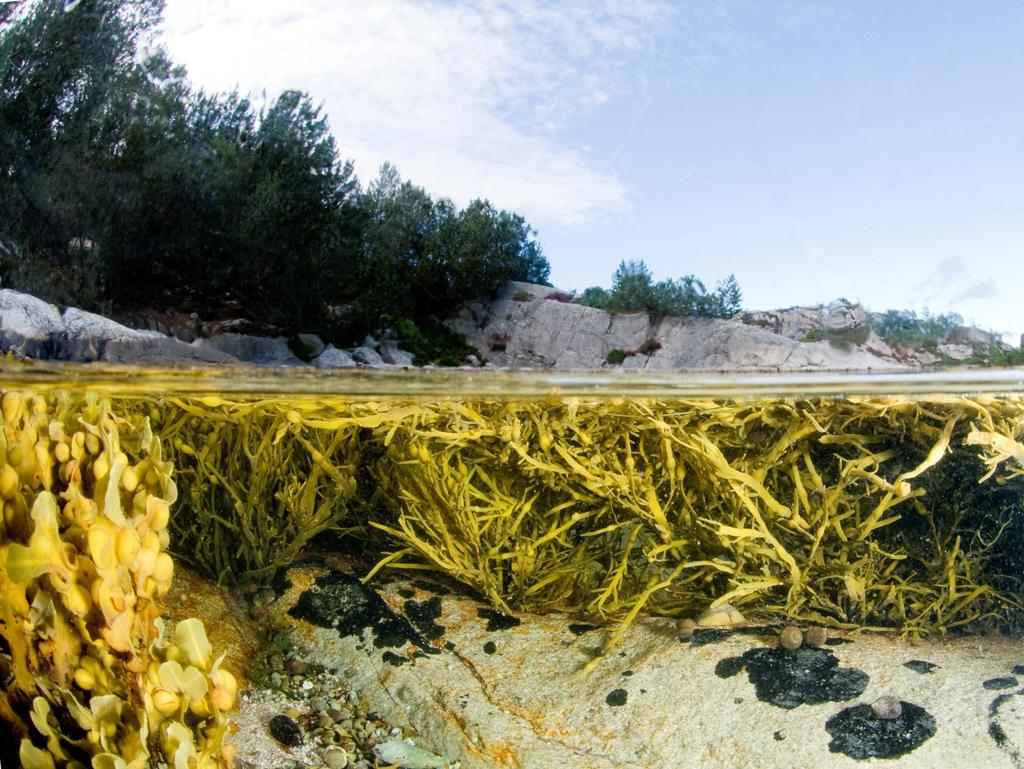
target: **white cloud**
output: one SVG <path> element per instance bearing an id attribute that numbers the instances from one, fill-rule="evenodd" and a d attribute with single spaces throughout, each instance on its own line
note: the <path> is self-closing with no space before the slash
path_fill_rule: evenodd
<path id="1" fill-rule="evenodd" d="M 614 100 L 628 89 L 622 63 L 652 48 L 656 35 L 664 33 L 671 8 L 654 0 L 589 0 L 551 4 L 542 0 L 458 2 L 435 0 L 292 0 L 168 0 L 164 37 L 172 57 L 186 65 L 194 81 L 215 91 L 236 87 L 272 98 L 284 88 L 300 88 L 324 103 L 343 156 L 355 158 L 361 178 L 368 182 L 385 159 L 395 164 L 406 178 L 464 204 L 474 196 L 488 197 L 497 205 L 522 212 L 532 219 L 573 225 L 628 206 L 626 187 L 602 161 L 560 140 L 561 131 L 573 120 Z"/>

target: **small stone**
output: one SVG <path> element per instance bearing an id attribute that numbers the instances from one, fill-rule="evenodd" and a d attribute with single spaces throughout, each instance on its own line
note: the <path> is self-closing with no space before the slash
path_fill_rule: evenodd
<path id="1" fill-rule="evenodd" d="M 291 675 L 303 675 L 306 671 L 306 664 L 303 660 L 296 658 L 292 658 L 287 661 L 287 672 Z"/>
<path id="2" fill-rule="evenodd" d="M 810 646 L 819 647 L 823 646 L 828 639 L 828 631 L 825 627 L 819 626 L 811 626 L 804 631 L 803 636 L 803 642 Z"/>
<path id="3" fill-rule="evenodd" d="M 328 708 L 327 701 L 321 697 L 315 697 L 309 700 L 309 706 L 312 711 L 320 713 L 326 711 Z"/>
<path id="4" fill-rule="evenodd" d="M 301 730 L 298 724 L 291 718 L 286 715 L 280 714 L 275 716 L 270 720 L 269 729 L 273 737 L 282 744 L 288 747 L 294 747 L 300 745 L 303 739 Z"/>
<path id="5" fill-rule="evenodd" d="M 294 720 L 298 719 L 301 715 L 301 711 L 295 707 L 289 707 L 284 711 L 286 715 L 290 718 Z"/>
<path id="6" fill-rule="evenodd" d="M 313 682 L 308 680 L 302 680 L 301 687 L 303 690 L 308 691 L 313 690 L 314 686 Z"/>
<path id="7" fill-rule="evenodd" d="M 872 712 L 876 718 L 886 720 L 893 720 L 900 717 L 902 713 L 902 706 L 900 701 L 894 697 L 886 695 L 876 700 L 871 706 Z"/>
<path id="8" fill-rule="evenodd" d="M 741 612 L 727 602 L 716 607 L 710 608 L 704 611 L 697 622 L 698 627 L 728 627 L 745 623 L 745 619 Z"/>
<path id="9" fill-rule="evenodd" d="M 803 642 L 803 635 L 799 628 L 792 626 L 787 626 L 779 633 L 779 645 L 788 650 L 794 650 L 800 647 Z"/>
<path id="10" fill-rule="evenodd" d="M 692 636 L 697 627 L 697 622 L 691 618 L 677 619 L 676 626 L 677 634 L 680 640 L 689 640 Z"/>
<path id="11" fill-rule="evenodd" d="M 271 669 L 274 671 L 280 672 L 284 670 L 284 659 L 282 654 L 278 653 L 273 653 L 268 658 L 268 663 Z"/>
<path id="12" fill-rule="evenodd" d="M 332 729 L 334 725 L 334 721 L 328 714 L 324 713 L 318 717 L 317 722 L 318 727 L 322 729 Z"/>
<path id="13" fill-rule="evenodd" d="M 343 750 L 339 748 L 332 747 L 324 751 L 321 757 L 327 769 L 345 769 L 348 765 L 349 761 L 347 753 Z"/>
<path id="14" fill-rule="evenodd" d="M 342 721 L 345 717 L 344 713 L 339 709 L 337 705 L 333 705 L 330 709 L 327 710 L 327 715 L 331 717 L 331 718 L 334 723 L 338 723 Z"/>

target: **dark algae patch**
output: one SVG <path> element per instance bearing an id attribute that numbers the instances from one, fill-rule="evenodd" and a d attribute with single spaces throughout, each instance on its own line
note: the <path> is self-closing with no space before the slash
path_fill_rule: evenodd
<path id="1" fill-rule="evenodd" d="M 994 691 L 1012 688 L 1019 685 L 1019 680 L 1013 677 L 996 677 L 987 680 L 982 683 L 982 685 L 985 689 Z"/>
<path id="2" fill-rule="evenodd" d="M 927 661 L 914 659 L 904 663 L 904 667 L 905 667 L 919 674 L 931 674 L 938 666 L 935 664 Z"/>
<path id="3" fill-rule="evenodd" d="M 626 689 L 618 688 L 611 691 L 606 698 L 606 702 L 609 706 L 616 707 L 626 705 L 628 695 Z"/>
<path id="4" fill-rule="evenodd" d="M 905 755 L 918 747 L 936 733 L 935 718 L 920 706 L 902 700 L 901 705 L 902 711 L 900 716 L 894 719 L 880 719 L 875 716 L 870 705 L 864 704 L 844 709 L 827 720 L 825 727 L 832 738 L 828 746 L 831 752 L 844 754 L 854 759 L 883 758 L 888 759 Z"/>
<path id="5" fill-rule="evenodd" d="M 744 667 L 759 699 L 785 709 L 791 709 L 803 704 L 819 704 L 832 701 L 846 701 L 862 694 L 869 680 L 868 674 L 854 668 L 840 668 L 836 657 L 826 649 L 803 646 L 792 651 L 777 647 L 750 649 L 739 658 L 725 658 L 716 667 L 716 674 L 728 673 L 735 667 L 737 672 Z"/>
<path id="6" fill-rule="evenodd" d="M 406 600 L 403 606 L 406 616 L 415 627 L 428 639 L 436 639 L 442 636 L 445 628 L 434 621 L 440 617 L 442 609 L 441 598 L 436 596 L 424 601 Z"/>
<path id="7" fill-rule="evenodd" d="M 1024 694 L 1024 689 L 1020 689 L 1015 692 L 1002 694 L 994 698 L 990 704 L 988 711 L 989 717 L 988 732 L 999 749 L 1009 757 L 1013 766 L 1017 769 L 1024 769 L 1024 758 L 1021 754 L 1020 747 L 1010 739 L 1001 723 L 1002 717 L 1000 711 L 1003 705 L 1015 697 Z"/>
<path id="8" fill-rule="evenodd" d="M 383 661 L 395 667 L 398 667 L 403 665 L 410 661 L 407 657 L 402 656 L 390 651 L 385 651 L 382 656 Z"/>
<path id="9" fill-rule="evenodd" d="M 1018 664 L 1019 665 L 1014 665 L 1011 671 L 1014 675 L 1024 675 L 1024 665 Z"/>
<path id="10" fill-rule="evenodd" d="M 487 641 L 483 646 L 483 650 L 486 654 L 491 655 L 496 652 L 496 646 L 495 642 L 491 641 Z"/>
<path id="11" fill-rule="evenodd" d="M 488 620 L 487 631 L 495 631 L 508 629 L 517 626 L 521 624 L 521 620 L 515 617 L 493 609 L 487 608 L 478 610 L 478 617 Z"/>
<path id="12" fill-rule="evenodd" d="M 572 623 L 568 625 L 568 629 L 573 635 L 578 636 L 590 631 L 598 629 L 599 626 L 590 624 L 580 623 Z"/>
<path id="13" fill-rule="evenodd" d="M 319 577 L 313 585 L 301 595 L 295 606 L 289 610 L 289 615 L 320 627 L 336 629 L 341 637 L 350 636 L 361 637 L 365 628 L 373 632 L 375 648 L 399 647 L 409 642 L 430 653 L 440 653 L 407 619 L 393 611 L 379 595 L 352 576 L 339 571 L 333 571 Z"/>
<path id="14" fill-rule="evenodd" d="M 743 657 L 735 656 L 724 658 L 717 663 L 715 669 L 715 674 L 721 678 L 728 678 L 733 677 L 742 671 L 746 663 Z"/>
<path id="15" fill-rule="evenodd" d="M 692 636 L 686 641 L 692 645 L 697 646 L 701 646 L 720 642 L 726 639 L 735 632 L 731 630 L 714 628 L 698 628 L 693 631 Z"/>

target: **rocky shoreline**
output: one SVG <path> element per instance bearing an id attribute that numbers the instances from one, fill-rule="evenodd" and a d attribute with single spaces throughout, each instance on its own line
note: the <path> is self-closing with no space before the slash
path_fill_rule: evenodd
<path id="1" fill-rule="evenodd" d="M 957 328 L 932 351 L 891 345 L 868 328 L 868 314 L 860 305 L 842 301 L 822 306 L 744 313 L 733 319 L 658 317 L 642 313 L 613 314 L 576 303 L 571 294 L 545 286 L 511 282 L 495 300 L 467 305 L 445 324 L 478 351 L 464 358 L 463 365 L 523 369 L 599 370 L 805 371 L 896 371 L 961 362 L 983 361 L 993 352 L 1012 350 L 989 333 L 967 327 Z M 133 328 L 106 317 L 71 307 L 62 310 L 34 296 L 0 288 L 0 351 L 32 359 L 174 366 L 208 366 L 243 365 L 329 369 L 413 367 L 414 359 L 388 328 L 351 349 L 341 349 L 308 332 L 289 337 L 238 333 L 246 325 L 232 322 L 204 323 L 193 317 L 185 324 L 135 316 L 135 322 L 151 328 Z"/>

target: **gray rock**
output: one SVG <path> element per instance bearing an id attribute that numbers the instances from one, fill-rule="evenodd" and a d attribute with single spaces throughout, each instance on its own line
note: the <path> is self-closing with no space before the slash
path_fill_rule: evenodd
<path id="1" fill-rule="evenodd" d="M 176 338 L 167 336 L 157 337 L 121 337 L 110 340 L 105 344 L 99 360 L 117 363 L 141 363 L 153 365 L 169 365 L 236 364 L 241 362 L 229 354 L 193 343 L 189 344 Z"/>
<path id="2" fill-rule="evenodd" d="M 372 347 L 363 345 L 352 350 L 351 355 L 352 359 L 358 364 L 366 366 L 379 366 L 383 364 L 383 360 L 378 352 Z"/>
<path id="3" fill-rule="evenodd" d="M 311 360 L 319 356 L 325 350 L 325 343 L 318 335 L 310 333 L 300 333 L 296 335 L 299 342 L 306 350 L 305 357 Z"/>
<path id="4" fill-rule="evenodd" d="M 780 310 L 746 312 L 741 314 L 738 318 L 744 324 L 761 328 L 776 334 L 798 341 L 803 341 L 811 331 L 821 331 L 824 327 L 824 312 L 821 306 L 796 307 Z"/>
<path id="5" fill-rule="evenodd" d="M 153 340 L 150 345 L 157 346 L 156 340 L 163 340 L 168 338 L 158 332 L 132 329 L 100 315 L 71 307 L 65 310 L 62 317 L 63 329 L 57 342 L 56 357 L 60 359 L 84 362 L 107 360 L 104 356 L 107 348 L 114 340 L 134 340 L 131 344 L 124 345 L 125 350 L 142 340 Z"/>
<path id="6" fill-rule="evenodd" d="M 645 313 L 610 314 L 599 309 L 561 301 L 524 301 L 515 299 L 526 295 L 536 296 L 538 292 L 527 284 L 511 282 L 496 301 L 469 305 L 447 324 L 461 334 L 489 360 L 498 366 L 569 369 L 601 368 L 610 350 L 637 351 L 649 339 L 657 340 L 662 346 L 650 355 L 632 355 L 625 360 L 623 368 L 725 370 L 879 369 L 904 367 L 900 362 L 882 358 L 863 349 L 839 350 L 823 342 L 807 344 L 768 330 L 732 320 L 689 318 L 652 318 Z"/>
<path id="7" fill-rule="evenodd" d="M 444 595 L 436 622 L 444 634 L 433 642 L 439 653 L 420 656 L 413 664 L 395 664 L 395 659 L 410 659 L 416 648 L 411 643 L 388 654 L 367 653 L 363 632 L 343 636 L 330 622 L 336 608 L 312 585 L 329 571 L 311 566 L 290 569 L 287 590 L 271 607 L 274 620 L 309 646 L 311 654 L 328 670 L 343 674 L 367 708 L 416 737 L 416 743 L 438 754 L 460 759 L 462 769 L 565 767 L 569 769 L 645 769 L 652 767 L 809 767 L 839 765 L 822 733 L 823 712 L 841 707 L 835 703 L 785 710 L 759 700 L 750 675 L 716 676 L 716 662 L 750 650 L 750 637 L 734 636 L 700 648 L 678 641 L 673 619 L 640 615 L 616 652 L 603 658 L 591 673 L 580 673 L 612 631 L 612 625 L 575 637 L 567 630 L 574 618 L 554 612 L 540 616 L 517 611 L 517 626 L 489 631 L 476 599 L 456 593 Z M 937 721 L 958 724 L 956 729 L 939 730 L 927 745 L 899 760 L 900 767 L 969 766 L 1011 766 L 989 735 L 987 718 L 963 718 L 964 713 L 985 713 L 992 695 L 977 684 L 989 669 L 1008 669 L 1019 660 L 1019 638 L 985 638 L 985 655 L 978 655 L 978 637 L 959 638 L 922 639 L 915 653 L 941 666 L 949 680 L 944 689 L 957 695 L 938 694 L 928 676 L 900 677 L 899 699 L 925 702 Z M 841 648 L 841 666 L 873 671 L 899 670 L 907 654 L 905 645 L 893 639 L 865 634 Z M 392 574 L 388 579 L 369 583 L 398 613 L 403 603 L 402 592 L 411 588 L 410 579 Z M 303 612 L 290 611 L 308 590 L 304 605 L 322 607 L 315 623 Z M 1001 726 L 1014 737 L 1024 732 L 1007 708 Z M 616 706 L 610 695 L 629 694 L 625 705 Z M 785 751 L 777 749 L 780 730 L 786 735 Z M 828 647 L 811 654 L 832 657 Z M 497 653 L 487 653 L 489 644 L 497 644 Z M 343 570 L 355 574 L 356 563 Z"/>
<path id="8" fill-rule="evenodd" d="M 384 363 L 402 366 L 413 366 L 413 355 L 406 351 L 400 349 L 396 340 L 386 339 L 379 344 L 379 354 Z"/>
<path id="9" fill-rule="evenodd" d="M 102 316 L 69 307 L 63 314 L 63 331 L 58 336 L 55 353 L 59 359 L 83 362 L 98 361 L 129 364 L 134 363 L 157 365 L 192 365 L 238 363 L 237 359 L 223 352 L 196 344 L 190 344 L 155 331 L 132 329 Z"/>
<path id="10" fill-rule="evenodd" d="M 1001 338 L 993 334 L 974 327 L 959 326 L 950 330 L 943 342 L 950 344 L 963 344 L 977 346 L 987 346 L 997 344 Z"/>
<path id="11" fill-rule="evenodd" d="M 60 313 L 56 307 L 33 296 L 3 288 L 0 292 L 0 351 L 6 352 L 10 351 L 20 355 L 32 358 L 47 358 L 54 355 L 57 341 L 63 329 L 63 323 Z"/>
<path id="12" fill-rule="evenodd" d="M 231 333 L 223 333 L 206 339 L 197 340 L 197 346 L 204 349 L 225 353 L 245 363 L 258 365 L 281 366 L 302 366 L 306 364 L 293 354 L 284 337 L 262 337 Z"/>
<path id="13" fill-rule="evenodd" d="M 838 330 L 849 329 L 861 325 L 867 321 L 867 313 L 859 303 L 850 303 L 845 300 L 838 300 L 825 307 L 825 326 L 831 330 Z"/>
<path id="14" fill-rule="evenodd" d="M 331 344 L 328 344 L 320 355 L 311 362 L 318 368 L 345 368 L 354 367 L 356 363 L 351 355 L 347 351 L 336 348 Z"/>

